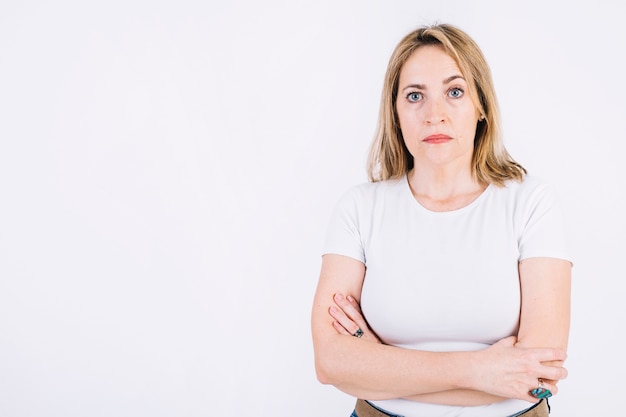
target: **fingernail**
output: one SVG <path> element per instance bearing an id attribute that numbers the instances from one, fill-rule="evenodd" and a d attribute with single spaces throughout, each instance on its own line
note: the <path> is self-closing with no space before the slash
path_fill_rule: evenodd
<path id="1" fill-rule="evenodd" d="M 336 295 L 335 293 L 335 299 L 339 301 L 343 300 L 343 296 L 341 294 L 337 293 Z"/>
<path id="2" fill-rule="evenodd" d="M 350 302 L 354 302 L 354 298 L 352 296 L 348 296 L 347 298 Z"/>
<path id="3" fill-rule="evenodd" d="M 337 312 L 337 308 L 333 306 L 330 307 L 330 312 L 334 313 Z"/>

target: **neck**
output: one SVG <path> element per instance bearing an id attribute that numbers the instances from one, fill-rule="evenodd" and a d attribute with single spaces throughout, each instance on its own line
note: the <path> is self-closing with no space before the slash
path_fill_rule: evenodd
<path id="1" fill-rule="evenodd" d="M 481 183 L 472 175 L 470 170 L 438 170 L 434 171 L 428 170 L 417 170 L 414 168 L 407 175 L 409 186 L 414 196 L 420 204 L 429 209 L 435 211 L 446 211 L 453 210 L 464 207 L 473 201 L 485 190 L 487 185 Z"/>

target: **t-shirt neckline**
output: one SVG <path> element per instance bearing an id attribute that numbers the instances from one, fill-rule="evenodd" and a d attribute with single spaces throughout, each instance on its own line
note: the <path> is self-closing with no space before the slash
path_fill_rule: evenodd
<path id="1" fill-rule="evenodd" d="M 408 176 L 406 173 L 403 178 L 404 185 L 408 196 L 417 208 L 422 211 L 433 215 L 437 215 L 441 216 L 459 214 L 472 209 L 474 207 L 480 204 L 492 190 L 494 184 L 488 184 L 486 188 L 473 200 L 468 204 L 464 206 L 457 209 L 446 211 L 437 211 L 431 210 L 422 205 L 415 197 L 413 194 L 408 181 Z"/>

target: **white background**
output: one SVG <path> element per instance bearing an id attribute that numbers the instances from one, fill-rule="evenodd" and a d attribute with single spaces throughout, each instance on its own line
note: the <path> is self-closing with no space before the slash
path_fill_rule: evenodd
<path id="1" fill-rule="evenodd" d="M 388 57 L 400 38 L 418 25 L 438 21 L 456 24 L 478 40 L 492 68 L 502 110 L 507 148 L 532 173 L 556 183 L 566 204 L 575 261 L 569 376 L 552 402 L 554 417 L 620 414 L 622 407 L 625 366 L 621 338 L 625 322 L 623 270 L 625 223 L 623 147 L 626 110 L 622 84 L 626 70 L 622 55 L 626 31 L 619 2 L 385 1 L 242 1 L 217 3 L 197 0 L 0 1 L 0 415 L 8 417 L 81 416 L 349 416 L 354 400 L 332 387 L 320 385 L 314 376 L 309 315 L 320 263 L 321 238 L 332 206 L 345 188 L 365 180 L 365 156 L 375 126 L 382 80 Z"/>

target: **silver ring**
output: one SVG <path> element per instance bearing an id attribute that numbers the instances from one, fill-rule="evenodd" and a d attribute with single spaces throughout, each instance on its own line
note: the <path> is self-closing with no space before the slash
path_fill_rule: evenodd
<path id="1" fill-rule="evenodd" d="M 362 337 L 364 333 L 363 332 L 359 327 L 353 335 L 354 336 L 358 338 L 361 338 Z"/>

